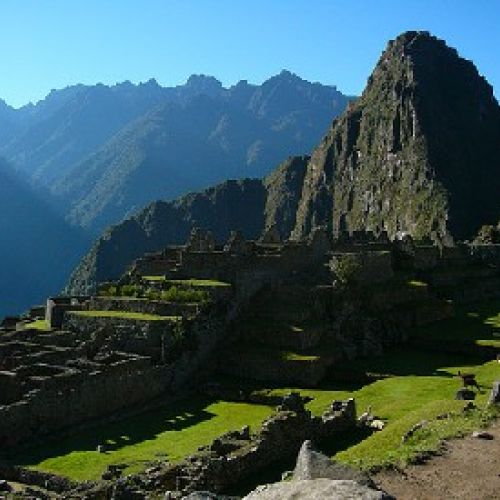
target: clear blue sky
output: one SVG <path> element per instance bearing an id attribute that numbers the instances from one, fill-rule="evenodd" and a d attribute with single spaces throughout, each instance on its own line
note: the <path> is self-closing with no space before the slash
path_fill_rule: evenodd
<path id="1" fill-rule="evenodd" d="M 473 60 L 494 87 L 498 97 L 500 85 L 500 0 L 0 0 L 0 98 L 16 106 L 41 99 L 53 88 L 59 88 L 79 82 L 90 84 L 101 82 L 109 84 L 125 80 L 139 82 L 154 77 L 163 85 L 182 84 L 192 72 L 216 75 L 226 86 L 244 79 L 258 83 L 285 68 L 307 79 L 335 85 L 345 93 L 360 93 L 387 40 L 408 29 L 425 29 L 446 40 L 463 56 Z"/>

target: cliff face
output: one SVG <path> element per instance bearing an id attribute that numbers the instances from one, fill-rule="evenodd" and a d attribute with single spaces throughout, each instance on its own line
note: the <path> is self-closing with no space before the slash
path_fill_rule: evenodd
<path id="1" fill-rule="evenodd" d="M 500 214 L 500 109 L 489 84 L 480 76 L 472 63 L 461 58 L 443 42 L 424 32 L 407 32 L 390 43 L 380 59 L 361 98 L 338 119 L 313 153 L 307 169 L 293 236 L 299 238 L 306 236 L 317 225 L 327 225 L 335 235 L 341 230 L 387 230 L 392 237 L 397 231 L 407 231 L 416 237 L 430 236 L 445 243 L 453 236 L 459 238 L 470 237 L 484 221 L 496 221 Z"/>
<path id="2" fill-rule="evenodd" d="M 240 181 L 228 181 L 207 190 L 187 195 L 171 202 L 156 202 L 148 206 L 136 216 L 110 228 L 96 243 L 74 271 L 67 287 L 69 293 L 86 293 L 93 290 L 98 282 L 117 279 L 135 259 L 147 252 L 159 250 L 168 245 L 185 243 L 192 228 L 198 226 L 212 231 L 217 241 L 225 242 L 232 230 L 240 230 L 247 239 L 255 239 L 259 237 L 266 226 L 271 226 L 276 220 L 280 225 L 284 237 L 288 237 L 295 223 L 295 216 L 308 157 L 294 157 L 287 160 L 265 180 L 247 179 Z"/>

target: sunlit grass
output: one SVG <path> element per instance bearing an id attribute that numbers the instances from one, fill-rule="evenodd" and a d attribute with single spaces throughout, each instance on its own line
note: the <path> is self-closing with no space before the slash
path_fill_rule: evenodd
<path id="1" fill-rule="evenodd" d="M 272 409 L 267 406 L 223 401 L 215 402 L 202 401 L 198 398 L 191 398 L 174 403 L 169 407 L 156 410 L 118 422 L 107 424 L 43 446 L 23 453 L 11 460 L 15 463 L 58 474 L 77 480 L 98 479 L 109 464 L 127 463 L 126 473 L 136 472 L 143 469 L 156 460 L 176 461 L 196 451 L 199 446 L 208 444 L 218 436 L 232 429 L 238 429 L 245 425 L 249 425 L 255 430 L 259 428 L 263 420 L 271 414 Z M 98 445 L 106 445 L 109 450 L 104 454 L 96 451 Z"/>
<path id="2" fill-rule="evenodd" d="M 162 316 L 153 314 L 134 312 L 124 311 L 102 310 L 90 310 L 88 311 L 72 311 L 71 314 L 81 316 L 87 317 L 104 318 L 111 318 L 135 320 L 146 321 L 157 321 L 168 320 L 175 321 L 181 318 L 177 316 Z"/>
<path id="3" fill-rule="evenodd" d="M 51 329 L 48 322 L 44 319 L 39 319 L 28 323 L 24 325 L 25 330 L 26 329 L 34 329 L 42 331 L 48 331 Z"/>
<path id="4" fill-rule="evenodd" d="M 229 283 L 216 280 L 202 279 L 187 279 L 183 280 L 179 279 L 180 280 L 168 280 L 166 281 L 168 284 L 175 285 L 191 287 L 229 287 L 232 285 Z"/>

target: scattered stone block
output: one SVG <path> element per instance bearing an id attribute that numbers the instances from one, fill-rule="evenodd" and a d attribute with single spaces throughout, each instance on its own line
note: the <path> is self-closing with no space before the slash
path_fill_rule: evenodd
<path id="1" fill-rule="evenodd" d="M 13 489 L 11 485 L 5 480 L 0 480 L 0 492 L 2 492 L 9 493 L 13 491 Z"/>
<path id="2" fill-rule="evenodd" d="M 292 392 L 284 396 L 280 406 L 278 408 L 279 411 L 293 411 L 298 413 L 305 412 L 304 401 L 300 393 L 296 392 Z"/>
<path id="3" fill-rule="evenodd" d="M 382 430 L 384 429 L 386 424 L 385 423 L 383 420 L 379 419 L 374 419 L 369 423 L 369 427 L 375 430 Z"/>
<path id="4" fill-rule="evenodd" d="M 371 488 L 352 480 L 335 480 L 320 478 L 312 480 L 301 480 L 287 481 L 264 485 L 259 487 L 244 498 L 244 500 L 290 500 L 294 499 L 309 500 L 319 500 L 323 499 L 336 500 L 356 499 L 371 500 L 389 500 L 393 498 L 383 491 Z"/>
<path id="5" fill-rule="evenodd" d="M 402 437 L 402 442 L 405 443 L 414 435 L 416 431 L 423 428 L 428 426 L 428 421 L 426 420 L 422 420 L 411 427 Z"/>

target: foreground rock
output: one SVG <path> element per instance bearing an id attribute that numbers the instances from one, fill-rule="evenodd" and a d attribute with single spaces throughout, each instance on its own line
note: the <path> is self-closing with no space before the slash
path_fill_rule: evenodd
<path id="1" fill-rule="evenodd" d="M 244 498 L 250 500 L 290 500 L 294 499 L 309 500 L 347 500 L 351 499 L 362 500 L 388 500 L 394 498 L 381 491 L 375 490 L 352 480 L 333 480 L 322 478 L 317 479 L 290 481 L 261 486 Z"/>
<path id="2" fill-rule="evenodd" d="M 335 462 L 326 456 L 314 449 L 312 442 L 308 440 L 303 443 L 297 459 L 296 466 L 293 475 L 293 480 L 310 480 L 319 478 L 337 480 L 352 480 L 364 485 L 372 487 L 373 483 L 367 474 L 346 465 Z"/>
<path id="3" fill-rule="evenodd" d="M 325 499 L 357 499 L 376 500 L 393 498 L 384 492 L 376 489 L 371 479 L 367 474 L 345 465 L 334 462 L 328 457 L 313 448 L 312 442 L 308 440 L 303 443 L 298 456 L 295 469 L 291 481 L 283 481 L 278 483 L 260 486 L 244 498 L 249 500 L 308 499 L 320 500 Z"/>

